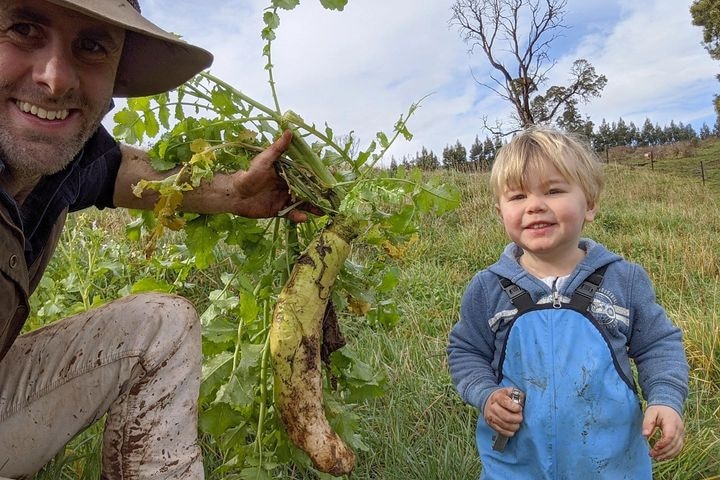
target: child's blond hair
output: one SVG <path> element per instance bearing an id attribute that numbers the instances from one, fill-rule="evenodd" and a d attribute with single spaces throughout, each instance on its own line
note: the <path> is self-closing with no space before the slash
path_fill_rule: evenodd
<path id="1" fill-rule="evenodd" d="M 602 168 L 599 158 L 587 142 L 575 135 L 547 127 L 533 126 L 517 135 L 499 150 L 492 168 L 490 182 L 496 199 L 498 199 L 507 188 L 517 188 L 524 189 L 530 173 L 543 175 L 551 167 L 556 168 L 566 181 L 579 185 L 583 191 L 589 206 L 597 205 L 604 183 Z"/>

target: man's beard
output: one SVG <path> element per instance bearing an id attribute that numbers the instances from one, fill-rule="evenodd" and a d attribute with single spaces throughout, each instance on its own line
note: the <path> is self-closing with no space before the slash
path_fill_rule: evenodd
<path id="1" fill-rule="evenodd" d="M 106 108 L 94 113 L 88 101 L 74 97 L 70 99 L 57 99 L 53 101 L 41 100 L 38 95 L 26 91 L 21 93 L 18 97 L 35 104 L 73 105 L 81 108 L 85 116 L 85 121 L 79 130 L 74 134 L 64 138 L 60 138 L 31 131 L 27 129 L 19 133 L 13 131 L 0 118 L 0 159 L 5 164 L 6 174 L 19 184 L 44 176 L 51 175 L 64 169 L 80 151 L 85 143 L 98 128 L 106 112 Z M 0 85 L 0 90 L 13 91 L 6 85 Z"/>
<path id="2" fill-rule="evenodd" d="M 77 154 L 90 136 L 89 132 L 83 132 L 72 138 L 60 141 L 46 137 L 41 134 L 32 133 L 24 136 L 23 142 L 19 142 L 17 138 L 11 135 L 5 130 L 0 130 L 0 158 L 4 163 L 8 172 L 16 182 L 33 179 L 43 176 L 51 175 L 60 171 L 68 165 Z"/>

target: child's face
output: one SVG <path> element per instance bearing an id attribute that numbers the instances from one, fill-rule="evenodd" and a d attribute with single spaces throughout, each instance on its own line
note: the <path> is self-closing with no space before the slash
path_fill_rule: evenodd
<path id="1" fill-rule="evenodd" d="M 583 191 L 578 184 L 568 182 L 555 167 L 550 166 L 541 172 L 529 170 L 524 188 L 508 185 L 500 196 L 496 208 L 502 219 L 506 231 L 511 240 L 521 247 L 525 253 L 543 257 L 549 260 L 561 260 L 565 256 L 576 252 L 584 223 L 594 220 L 597 206 L 589 206 Z"/>

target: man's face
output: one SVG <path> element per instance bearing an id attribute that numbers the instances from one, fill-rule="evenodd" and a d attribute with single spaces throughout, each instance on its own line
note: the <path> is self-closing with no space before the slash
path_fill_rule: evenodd
<path id="1" fill-rule="evenodd" d="M 99 125 L 110 103 L 117 70 L 126 32 L 122 29 L 41 0 L 0 0 L 0 155 L 16 182 L 30 182 L 39 177 L 57 172 L 68 164 Z"/>

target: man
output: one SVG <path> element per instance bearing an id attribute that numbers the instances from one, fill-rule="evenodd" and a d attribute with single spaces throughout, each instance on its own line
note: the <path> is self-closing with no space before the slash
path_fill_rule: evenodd
<path id="1" fill-rule="evenodd" d="M 204 474 L 197 439 L 197 402 L 202 357 L 198 316 L 190 302 L 175 296 L 152 294 L 126 297 L 101 308 L 57 322 L 35 332 L 18 336 L 28 314 L 28 301 L 55 249 L 67 212 L 91 206 L 150 208 L 156 199 L 151 195 L 136 199 L 130 187 L 141 178 L 157 178 L 143 151 L 118 145 L 100 124 L 108 110 L 113 97 L 143 96 L 173 89 L 212 63 L 212 55 L 182 41 L 144 19 L 135 0 L 0 0 L 0 477 L 17 478 L 34 474 L 74 435 L 107 413 L 106 429 L 103 440 L 103 479 L 202 479 Z M 274 174 L 273 163 L 290 142 L 288 132 L 255 159 L 248 171 L 219 177 L 185 196 L 183 209 L 202 213 L 229 212 L 254 218 L 274 216 L 289 202 L 286 185 Z M 287 215 L 294 221 L 304 221 L 304 212 L 294 211 Z"/>

